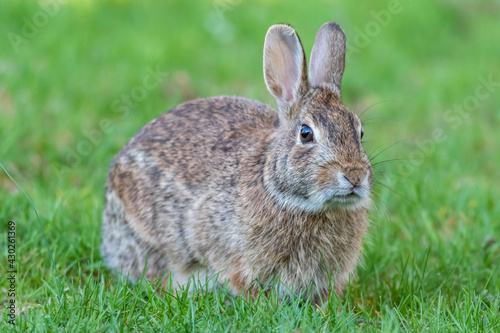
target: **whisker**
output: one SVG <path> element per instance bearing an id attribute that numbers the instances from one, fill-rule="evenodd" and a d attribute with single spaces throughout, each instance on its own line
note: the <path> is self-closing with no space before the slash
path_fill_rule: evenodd
<path id="1" fill-rule="evenodd" d="M 377 146 L 368 156 L 368 158 L 371 162 L 371 156 L 377 152 L 377 150 L 383 146 L 384 145 L 381 145 Z"/>
<path id="2" fill-rule="evenodd" d="M 391 118 L 387 117 L 372 117 L 370 118 L 369 118 L 362 120 L 362 125 L 364 126 L 368 124 L 372 123 L 373 120 L 381 120 L 379 119 L 386 120 Z"/>
<path id="3" fill-rule="evenodd" d="M 376 106 L 384 103 L 394 102 L 397 100 L 383 100 L 385 101 L 380 101 L 373 104 L 364 110 L 359 116 L 360 120 L 362 116 L 369 110 Z"/>
<path id="4" fill-rule="evenodd" d="M 377 203 L 378 204 L 374 205 L 375 208 L 378 213 L 379 209 L 382 209 L 382 214 L 385 215 L 386 219 L 389 220 L 390 220 L 390 214 L 386 206 L 383 204 L 382 199 L 378 193 L 374 191 L 372 191 L 372 195 L 373 195 L 376 197 Z"/>
<path id="5" fill-rule="evenodd" d="M 396 172 L 383 171 L 375 170 L 373 172 L 374 175 L 386 175 L 395 176 L 401 178 L 415 180 L 415 179 L 410 177 L 404 176 Z"/>
<path id="6" fill-rule="evenodd" d="M 406 161 L 410 161 L 415 159 L 413 158 L 398 158 L 394 159 L 390 159 L 381 161 L 371 164 L 372 168 L 378 165 L 387 163 L 391 162 Z"/>
<path id="7" fill-rule="evenodd" d="M 379 152 L 374 156 L 370 158 L 370 161 L 374 160 L 374 159 L 382 153 L 393 147 L 398 144 L 403 142 L 409 139 L 410 138 L 405 138 L 407 139 L 403 139 L 396 142 L 392 144 L 386 148 Z"/>
<path id="8" fill-rule="evenodd" d="M 398 193 L 393 189 L 385 184 L 379 181 L 375 180 L 372 182 L 377 185 L 381 186 L 389 190 L 390 191 L 400 199 L 401 199 L 406 202 L 409 206 L 413 207 L 413 204 L 408 201 L 408 200 Z"/>

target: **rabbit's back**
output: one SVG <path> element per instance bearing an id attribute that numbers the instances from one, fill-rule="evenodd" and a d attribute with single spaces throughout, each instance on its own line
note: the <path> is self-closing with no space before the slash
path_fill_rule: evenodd
<path id="1" fill-rule="evenodd" d="M 233 223 L 239 219 L 235 218 L 234 202 L 238 195 L 236 186 L 242 154 L 252 150 L 252 146 L 260 143 L 254 133 L 269 129 L 270 133 L 278 124 L 278 117 L 275 111 L 265 104 L 244 98 L 222 96 L 211 98 L 194 100 L 182 104 L 158 117 L 142 128 L 116 156 L 111 166 L 107 183 L 107 204 L 103 219 L 104 239 L 102 249 L 109 265 L 118 269 L 125 267 L 136 278 L 140 277 L 144 265 L 145 254 L 148 254 L 148 266 L 156 273 L 167 268 L 172 271 L 190 271 L 202 261 L 210 257 L 218 258 L 231 255 L 235 250 L 234 244 L 240 236 L 241 228 Z M 221 245 L 214 248 L 214 242 Z"/>
<path id="2" fill-rule="evenodd" d="M 193 195 L 201 194 L 206 187 L 216 184 L 220 190 L 231 191 L 236 186 L 220 187 L 226 179 L 235 183 L 242 154 L 252 150 L 252 146 L 258 146 L 260 141 L 256 133 L 263 135 L 267 130 L 271 133 L 280 124 L 276 111 L 263 103 L 240 97 L 221 96 L 212 98 L 198 99 L 184 103 L 154 119 L 142 128 L 130 141 L 115 158 L 111 166 L 110 175 L 114 188 L 123 194 L 122 198 L 127 200 L 126 194 L 131 195 L 130 201 L 138 202 L 142 201 L 142 196 L 134 196 L 139 188 L 135 187 L 128 190 L 120 188 L 130 183 L 120 181 L 127 178 L 127 174 L 136 173 L 136 180 L 148 179 L 149 185 L 163 191 L 161 186 L 176 183 L 180 186 L 186 186 L 181 190 Z M 158 199 L 165 200 L 164 196 Z"/>

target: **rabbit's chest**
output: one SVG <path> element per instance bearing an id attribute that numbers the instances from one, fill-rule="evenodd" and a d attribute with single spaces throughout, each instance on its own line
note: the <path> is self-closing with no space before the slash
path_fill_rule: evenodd
<path id="1" fill-rule="evenodd" d="M 329 216 L 312 217 L 304 223 L 292 225 L 281 221 L 275 221 L 266 225 L 260 224 L 255 230 L 252 240 L 252 245 L 257 267 L 271 275 L 280 275 L 301 284 L 320 279 L 326 279 L 330 276 L 351 266 L 358 258 L 364 233 L 366 229 L 366 224 L 362 219 L 345 216 L 343 220 Z"/>

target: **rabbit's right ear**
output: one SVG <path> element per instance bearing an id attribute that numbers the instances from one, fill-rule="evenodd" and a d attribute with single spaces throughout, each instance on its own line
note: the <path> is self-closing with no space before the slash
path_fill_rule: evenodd
<path id="1" fill-rule="evenodd" d="M 323 25 L 317 33 L 311 54 L 310 67 L 310 73 L 311 85 L 314 87 L 325 87 L 340 95 L 341 89 L 341 83 L 345 65 L 346 45 L 346 39 L 343 31 L 337 23 L 331 22 Z"/>
<path id="2" fill-rule="evenodd" d="M 280 112 L 286 110 L 290 111 L 289 107 L 299 100 L 308 89 L 307 68 L 305 54 L 299 38 L 295 30 L 290 26 L 283 24 L 272 25 L 266 35 L 264 49 L 264 76 L 267 87 L 271 94 L 276 98 Z M 294 115 L 287 114 L 290 117 Z"/>

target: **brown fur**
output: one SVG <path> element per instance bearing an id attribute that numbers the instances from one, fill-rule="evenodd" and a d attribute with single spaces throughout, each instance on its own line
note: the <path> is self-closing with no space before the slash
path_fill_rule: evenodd
<path id="1" fill-rule="evenodd" d="M 229 287 L 235 294 L 252 292 L 255 296 L 259 285 L 272 289 L 268 283 L 279 277 L 286 287 L 280 291 L 282 295 L 304 292 L 311 296 L 317 287 L 323 300 L 335 282 L 335 291 L 340 295 L 357 263 L 367 225 L 368 194 L 361 192 L 363 199 L 344 204 L 321 197 L 340 187 L 340 173 L 354 185 L 364 186 L 369 193 L 373 172 L 359 140 L 359 119 L 342 105 L 338 93 L 324 87 L 309 87 L 304 56 L 303 63 L 298 65 L 300 83 L 292 89 L 280 80 L 279 76 L 265 79 L 278 85 L 269 89 L 273 94 L 287 88 L 293 94 L 293 100 L 279 100 L 283 97 L 275 95 L 280 106 L 278 112 L 264 104 L 243 98 L 225 96 L 194 100 L 184 103 L 155 119 L 142 128 L 117 155 L 111 165 L 107 185 L 107 202 L 103 217 L 103 243 L 101 249 L 108 265 L 136 279 L 142 275 L 147 258 L 146 277 L 162 276 L 165 270 L 181 285 L 192 275 L 219 273 L 219 281 L 229 280 Z M 303 51 L 298 37 L 292 27 L 280 25 L 267 32 L 274 40 L 269 46 L 281 43 L 283 31 L 287 33 L 286 42 Z M 305 122 L 314 127 L 316 142 L 310 146 L 298 141 L 300 127 Z M 271 64 L 279 59 L 266 60 Z"/>

